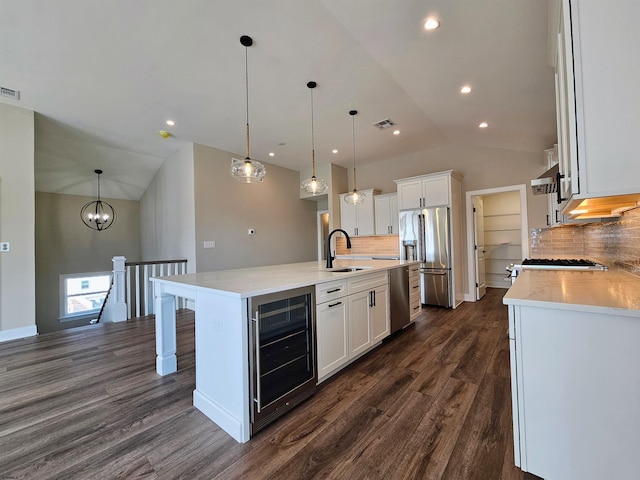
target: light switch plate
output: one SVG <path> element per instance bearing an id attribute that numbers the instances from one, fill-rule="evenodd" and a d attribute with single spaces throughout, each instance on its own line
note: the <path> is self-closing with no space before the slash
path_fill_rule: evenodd
<path id="1" fill-rule="evenodd" d="M 0 242 L 0 253 L 6 253 L 10 252 L 10 242 Z"/>

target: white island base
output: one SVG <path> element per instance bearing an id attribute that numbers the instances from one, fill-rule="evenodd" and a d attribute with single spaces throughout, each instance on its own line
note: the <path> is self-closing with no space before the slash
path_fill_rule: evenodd
<path id="1" fill-rule="evenodd" d="M 391 268 L 417 263 L 412 261 L 381 260 L 335 261 L 335 268 L 361 266 L 364 270 L 347 273 L 339 273 L 327 270 L 322 262 L 313 262 L 153 278 L 155 302 L 156 326 L 156 370 L 159 375 L 166 375 L 177 371 L 176 345 L 176 296 L 195 301 L 195 342 L 196 388 L 193 395 L 194 406 L 239 442 L 247 442 L 250 438 L 250 418 L 249 357 L 248 353 L 249 337 L 248 301 L 253 297 L 320 284 L 377 272 L 385 272 Z"/>

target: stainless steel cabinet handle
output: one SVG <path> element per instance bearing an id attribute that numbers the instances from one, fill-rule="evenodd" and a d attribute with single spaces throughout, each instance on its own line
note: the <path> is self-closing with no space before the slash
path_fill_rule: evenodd
<path id="1" fill-rule="evenodd" d="M 342 302 L 340 301 L 338 302 L 337 302 L 333 304 L 329 304 L 328 307 L 329 308 L 337 306 L 342 304 Z"/>
<path id="2" fill-rule="evenodd" d="M 252 319 L 255 323 L 255 337 L 256 349 L 255 353 L 256 375 L 256 397 L 254 397 L 254 401 L 257 405 L 257 413 L 260 413 L 261 409 L 261 390 L 260 379 L 261 375 L 260 358 L 260 350 L 259 327 L 259 315 L 256 311 L 256 316 Z"/>

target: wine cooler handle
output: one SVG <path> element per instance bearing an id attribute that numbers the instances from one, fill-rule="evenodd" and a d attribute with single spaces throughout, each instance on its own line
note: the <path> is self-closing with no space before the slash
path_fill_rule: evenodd
<path id="1" fill-rule="evenodd" d="M 254 397 L 254 401 L 257 405 L 257 413 L 260 413 L 261 409 L 261 389 L 260 380 L 261 376 L 260 357 L 260 349 L 259 326 L 259 315 L 256 310 L 256 316 L 252 320 L 255 324 L 255 345 L 256 349 L 255 354 L 256 378 L 256 397 Z"/>

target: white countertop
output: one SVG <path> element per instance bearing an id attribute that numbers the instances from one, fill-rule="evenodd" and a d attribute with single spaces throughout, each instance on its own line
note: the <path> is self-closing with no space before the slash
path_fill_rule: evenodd
<path id="1" fill-rule="evenodd" d="M 522 270 L 515 282 L 503 298 L 503 303 L 510 305 L 533 306 L 537 307 L 622 315 L 640 317 L 640 277 L 616 268 L 605 271 L 532 270 Z"/>
<path id="2" fill-rule="evenodd" d="M 195 289 L 212 290 L 219 294 L 244 298 L 333 281 L 379 271 L 383 271 L 399 266 L 417 263 L 415 261 L 393 260 L 340 260 L 333 261 L 333 269 L 348 267 L 366 267 L 362 270 L 353 272 L 333 272 L 325 268 L 325 262 L 316 261 L 301 263 L 256 267 L 160 277 L 150 279 L 154 282 L 192 287 Z"/>

